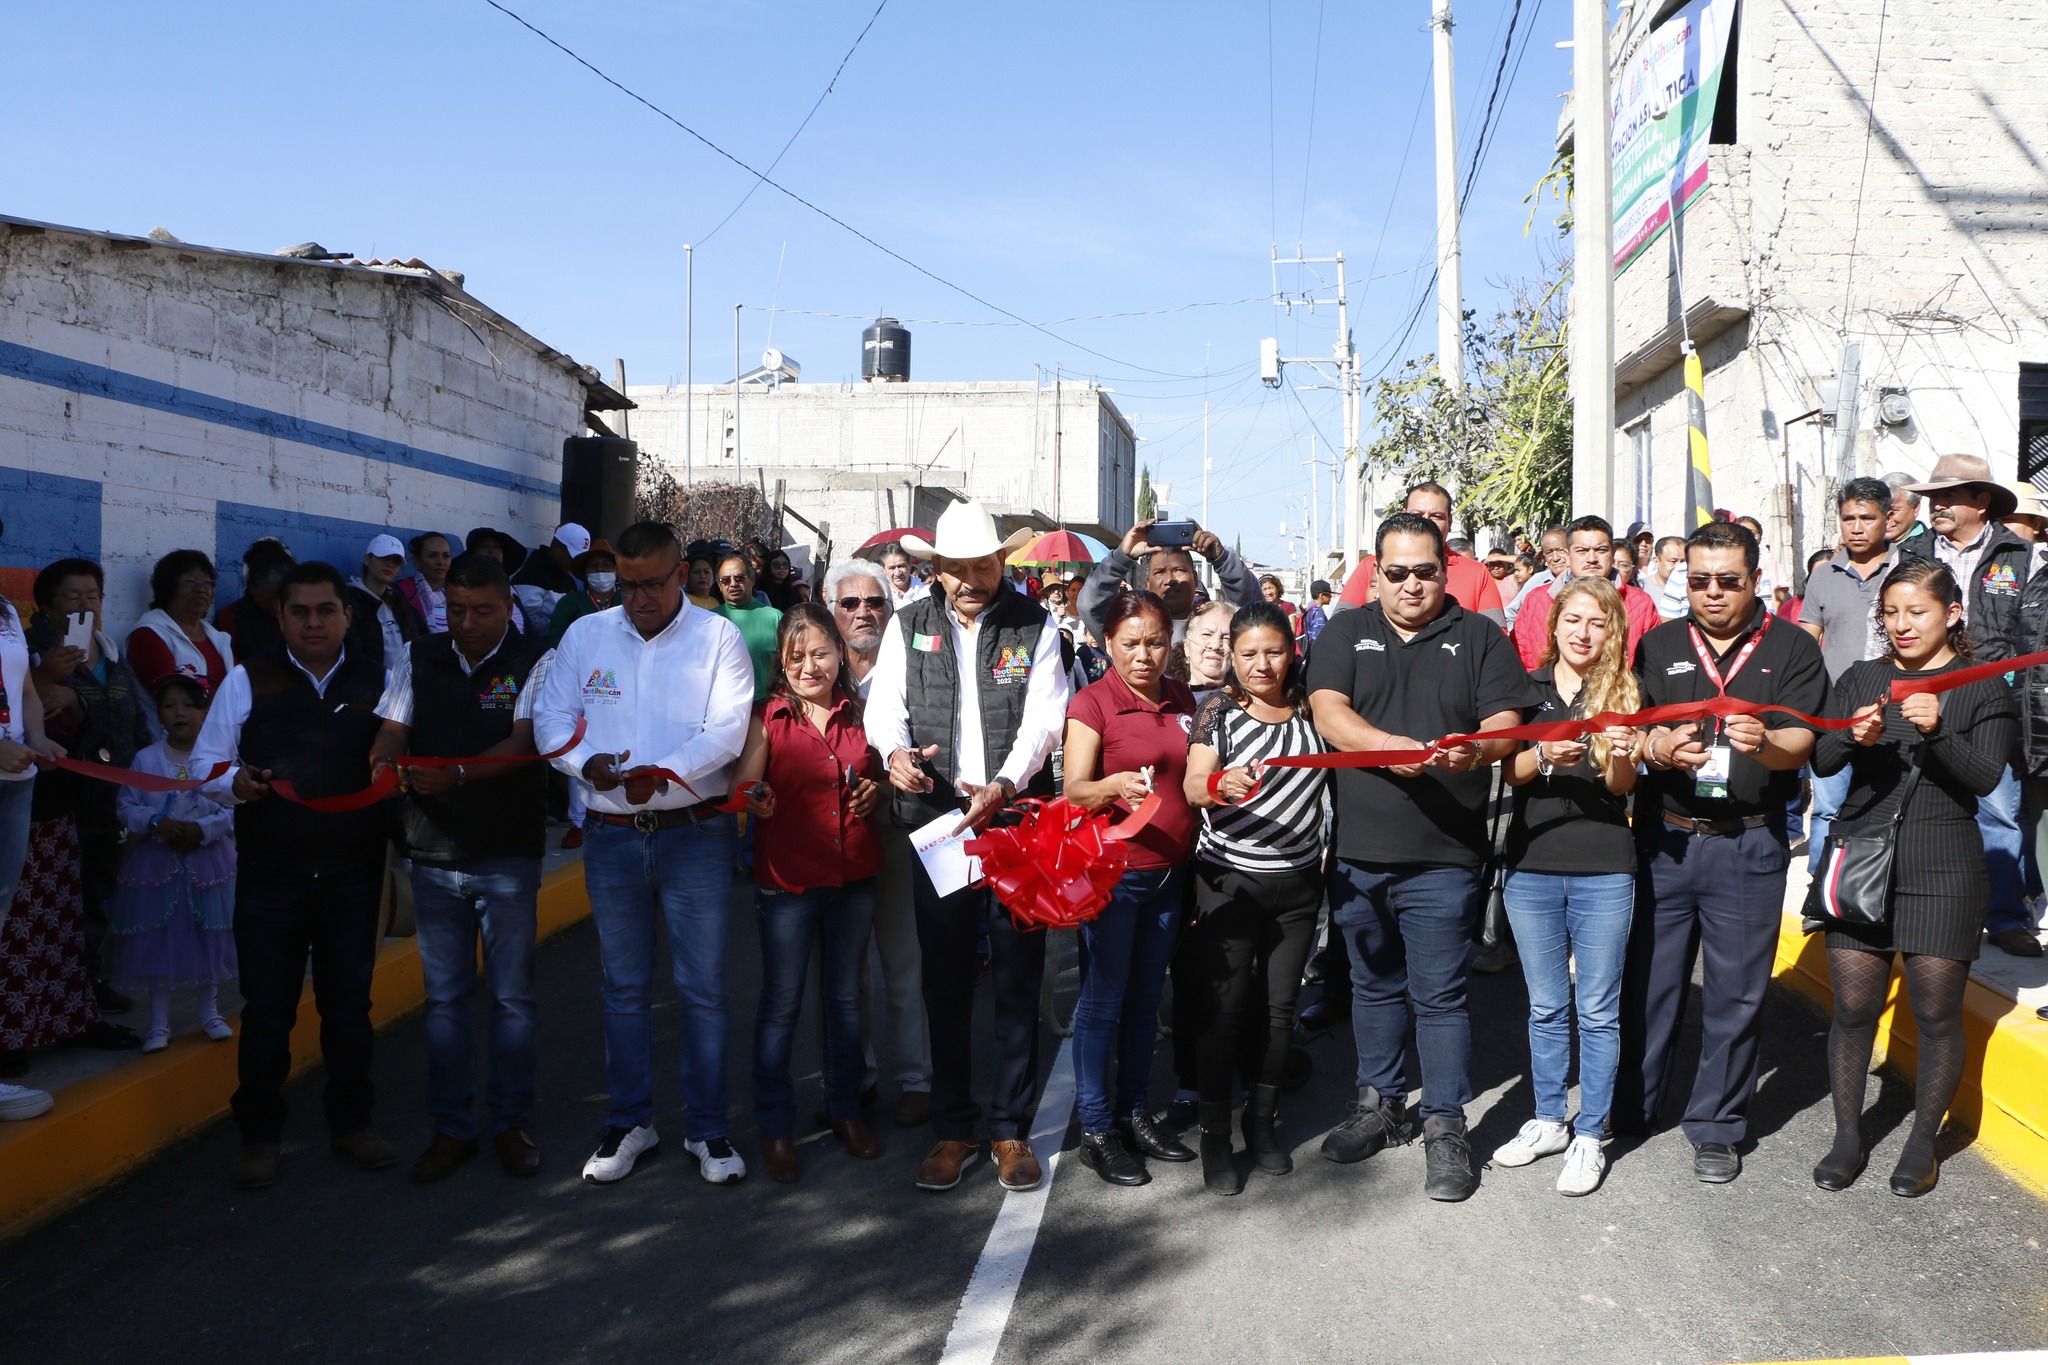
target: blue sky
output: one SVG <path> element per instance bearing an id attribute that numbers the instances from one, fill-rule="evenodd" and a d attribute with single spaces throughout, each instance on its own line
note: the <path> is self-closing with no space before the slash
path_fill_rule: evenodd
<path id="1" fill-rule="evenodd" d="M 697 378 L 730 377 L 732 304 L 741 303 L 748 362 L 772 336 L 817 381 L 854 374 L 862 319 L 883 313 L 914 320 L 917 378 L 1030 379 L 1034 365 L 1104 379 L 1144 439 L 1139 454 L 1187 512 L 1199 506 L 1202 396 L 1212 399 L 1211 524 L 1260 560 L 1288 564 L 1305 520 L 1310 429 L 1338 438 L 1336 395 L 1265 390 L 1255 376 L 1259 338 L 1277 334 L 1287 355 L 1328 353 L 1333 314 L 1283 316 L 1270 303 L 1269 245 L 1346 254 L 1354 283 L 1353 331 L 1368 370 L 1434 349 L 1433 311 L 1396 347 L 1433 265 L 1434 199 L 1427 0 L 996 5 L 964 0 L 890 0 L 774 178 L 929 271 L 1032 321 L 1176 310 L 1027 329 L 901 264 L 765 186 L 713 234 L 753 180 L 479 0 L 319 8 L 209 0 L 207 5 L 34 6 L 11 17 L 10 102 L 37 122 L 0 146 L 6 212 L 138 233 L 160 224 L 191 242 L 268 251 L 307 239 L 362 254 L 413 256 L 465 271 L 471 291 L 542 338 L 606 372 L 623 355 L 632 383 L 669 382 L 684 371 L 682 243 L 696 242 Z M 823 91 L 876 0 L 503 0 L 512 8 L 739 158 L 765 169 Z M 1516 62 L 1465 223 L 1465 303 L 1489 315 L 1507 282 L 1539 270 L 1549 211 L 1526 239 L 1524 195 L 1546 169 L 1570 61 L 1566 0 L 1522 0 Z M 1514 0 L 1458 0 L 1460 161 L 1468 162 Z"/>

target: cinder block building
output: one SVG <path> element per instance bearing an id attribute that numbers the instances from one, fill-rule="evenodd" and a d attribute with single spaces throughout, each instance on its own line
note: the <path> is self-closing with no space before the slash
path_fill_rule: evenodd
<path id="1" fill-rule="evenodd" d="M 2001 477 L 2048 485 L 2048 79 L 2048 0 L 1741 0 L 1733 11 L 1702 189 L 1677 218 L 1676 261 L 1669 233 L 1648 244 L 1615 278 L 1616 419 L 1610 512 L 1617 525 L 1643 519 L 1665 533 L 1682 529 L 1688 419 L 1679 357 L 1683 318 L 1702 359 L 1716 503 L 1763 519 L 1768 550 L 1791 570 L 1835 538 L 1832 499 L 1845 454 L 1851 473 L 1924 472 L 1946 451 L 1983 455 Z M 1618 106 L 1660 28 L 1699 11 L 1671 0 L 1636 0 L 1623 6 L 1610 53 Z"/>
<path id="2" fill-rule="evenodd" d="M 643 469 L 656 462 L 674 476 L 758 482 L 769 492 L 782 480 L 787 504 L 815 524 L 828 525 L 836 553 L 843 554 L 880 529 L 932 525 L 940 509 L 961 496 L 988 504 L 1005 527 L 1065 525 L 1115 543 L 1132 521 L 1137 475 L 1134 432 L 1107 389 L 1088 381 L 942 382 L 883 379 L 840 384 L 772 382 L 774 371 L 765 369 L 734 383 L 693 388 L 630 386 L 631 434 L 640 447 Z"/>
<path id="3" fill-rule="evenodd" d="M 256 536 L 280 535 L 300 559 L 325 558 L 352 572 L 370 535 L 497 526 L 533 544 L 553 529 L 559 504 L 564 438 L 603 428 L 593 413 L 625 404 L 594 372 L 549 347 L 465 292 L 462 275 L 413 262 L 316 259 L 194 246 L 161 233 L 139 238 L 0 216 L 0 590 L 21 601 L 38 566 L 77 553 L 102 561 L 108 573 L 108 624 L 123 631 L 146 605 L 148 568 L 172 548 L 205 549 L 221 571 L 220 602 L 239 595 L 240 553 Z"/>

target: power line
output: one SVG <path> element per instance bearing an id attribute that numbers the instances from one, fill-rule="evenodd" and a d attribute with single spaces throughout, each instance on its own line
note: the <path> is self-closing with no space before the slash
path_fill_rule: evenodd
<path id="1" fill-rule="evenodd" d="M 1306 201 L 1309 195 L 1317 98 L 1319 87 L 1320 59 L 1322 48 L 1324 25 L 1324 0 L 1318 0 L 1318 16 L 1315 53 L 1312 65 L 1312 77 L 1307 138 L 1304 157 L 1300 213 L 1297 235 L 1298 242 L 1305 236 Z"/>
<path id="2" fill-rule="evenodd" d="M 881 0 L 865 25 L 856 37 L 825 87 L 804 118 L 768 166 L 768 172 L 773 172 L 818 111 L 827 97 L 833 92 L 837 80 L 843 73 L 855 52 L 886 6 L 889 0 Z M 753 196 L 763 181 L 758 179 L 714 228 L 697 240 L 699 246 L 710 241 L 738 213 Z"/>
<path id="3" fill-rule="evenodd" d="M 920 275 L 996 313 L 1036 330 L 1061 344 L 1119 365 L 1167 378 L 1188 379 L 1199 376 L 1158 370 L 1126 361 L 1072 341 L 1026 319 L 908 258 L 766 175 L 610 75 L 497 0 L 484 0 L 490 7 L 507 16 L 623 94 L 761 182 Z"/>

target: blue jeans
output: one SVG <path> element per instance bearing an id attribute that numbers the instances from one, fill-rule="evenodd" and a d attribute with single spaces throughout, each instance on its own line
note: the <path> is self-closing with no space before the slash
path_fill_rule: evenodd
<path id="1" fill-rule="evenodd" d="M 1825 777 L 1815 774 L 1812 778 L 1813 801 L 1808 844 L 1809 873 L 1818 875 L 1828 832 L 1850 789 L 1852 769 L 1846 764 L 1837 774 Z"/>
<path id="2" fill-rule="evenodd" d="M 1982 836 L 1991 892 L 1985 928 L 1992 935 L 2014 927 L 2032 931 L 2034 927 L 2024 908 L 2025 895 L 2020 860 L 2022 836 L 2020 779 L 2009 764 L 2002 774 L 1998 787 L 1988 796 L 1978 799 L 1977 822 Z"/>
<path id="3" fill-rule="evenodd" d="M 1635 874 L 1565 875 L 1510 870 L 1505 877 L 1504 900 L 1522 962 L 1530 1003 L 1531 1078 L 1538 1118 L 1560 1124 L 1566 1120 L 1574 995 L 1580 1038 L 1580 1106 L 1575 1131 L 1583 1136 L 1606 1137 L 1619 1061 L 1620 994 L 1635 897 Z"/>
<path id="4" fill-rule="evenodd" d="M 31 802 L 35 779 L 32 775 L 22 780 L 0 781 L 0 925 L 5 923 L 24 868 L 28 852 Z"/>
<path id="5" fill-rule="evenodd" d="M 1481 870 L 1473 867 L 1361 863 L 1339 858 L 1329 888 L 1333 926 L 1344 935 L 1351 962 L 1354 1036 L 1358 1087 L 1373 1086 L 1386 1098 L 1405 1097 L 1404 1061 L 1411 1011 L 1422 1075 L 1420 1112 L 1426 1117 L 1463 1118 L 1463 1106 L 1470 1100 L 1470 1021 L 1467 1005 L 1468 957 L 1483 890 Z"/>
<path id="6" fill-rule="evenodd" d="M 754 1033 L 753 1086 L 755 1118 L 762 1137 L 786 1139 L 793 1137 L 795 1105 L 790 1059 L 814 938 L 822 941 L 820 973 L 825 1038 L 823 1075 L 828 1115 L 836 1122 L 857 1119 L 864 1066 L 860 1038 L 860 975 L 873 920 L 876 880 L 869 878 L 836 887 L 823 887 L 795 893 L 761 889 L 756 894 L 763 976 Z"/>
<path id="7" fill-rule="evenodd" d="M 721 813 L 705 821 L 647 833 L 593 817 L 585 826 L 584 871 L 601 948 L 607 1083 L 611 1099 L 610 1125 L 627 1129 L 652 1122 L 652 1023 L 650 1010 L 657 914 L 666 924 L 680 1007 L 683 1054 L 681 1073 L 687 1137 L 703 1142 L 728 1132 L 726 952 L 729 898 L 736 838 L 734 817 Z"/>
<path id="8" fill-rule="evenodd" d="M 1147 1109 L 1158 1011 L 1166 972 L 1186 909 L 1187 865 L 1172 868 L 1128 870 L 1112 891 L 1110 902 L 1095 919 L 1079 926 L 1080 984 L 1073 1020 L 1073 1058 L 1079 1117 L 1084 1133 L 1108 1132 L 1115 1117 Z M 1112 1107 L 1108 1081 L 1113 1054 L 1117 1069 L 1116 1100 Z"/>
<path id="9" fill-rule="evenodd" d="M 473 999 L 477 976 L 477 943 L 481 937 L 485 985 L 490 999 L 489 1066 L 485 1098 L 493 1133 L 530 1126 L 537 1068 L 535 1003 L 532 982 L 540 859 L 507 857 L 476 860 L 454 867 L 414 863 L 411 876 L 417 941 L 427 998 L 428 1108 L 438 1130 L 461 1141 L 473 1140 L 477 1134 L 475 1103 L 477 1056 Z"/>

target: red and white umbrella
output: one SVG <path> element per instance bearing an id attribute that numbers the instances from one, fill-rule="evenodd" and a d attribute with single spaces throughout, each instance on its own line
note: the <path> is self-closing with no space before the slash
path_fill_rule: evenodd
<path id="1" fill-rule="evenodd" d="M 1092 564 L 1096 561 L 1079 535 L 1065 530 L 1056 530 L 1039 536 L 1027 544 L 1009 558 L 1009 564 L 1021 566 L 1050 566 L 1062 564 Z"/>

